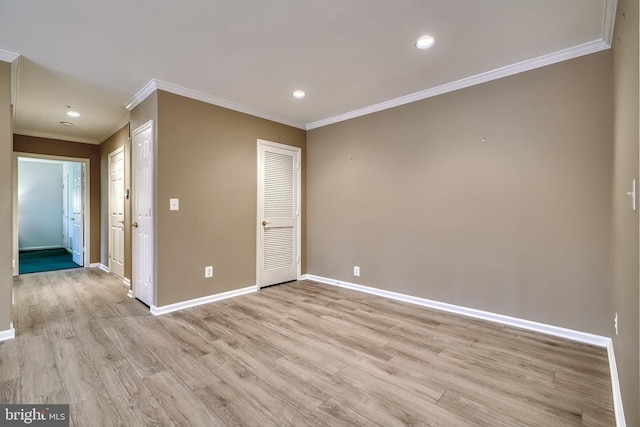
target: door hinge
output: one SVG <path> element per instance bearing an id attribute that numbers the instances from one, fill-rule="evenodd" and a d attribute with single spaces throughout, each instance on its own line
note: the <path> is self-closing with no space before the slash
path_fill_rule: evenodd
<path id="1" fill-rule="evenodd" d="M 299 263 L 300 261 L 300 260 L 299 256 L 296 256 L 296 263 Z"/>

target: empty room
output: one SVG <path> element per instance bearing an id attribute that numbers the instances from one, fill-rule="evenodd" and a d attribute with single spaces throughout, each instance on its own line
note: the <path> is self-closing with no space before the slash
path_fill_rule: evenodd
<path id="1" fill-rule="evenodd" d="M 625 0 L 457 1 L 239 1 L 40 2 L 0 0 L 0 229 L 0 425 L 141 426 L 420 425 L 461 426 L 640 426 L 639 218 L 640 48 L 638 1 Z M 29 270 L 20 265 L 26 250 L 54 248 L 73 256 L 72 267 L 51 271 Z M 34 206 L 48 198 L 46 221 Z M 66 164 L 77 164 L 73 180 L 63 171 Z M 36 187 L 25 200 L 24 182 Z"/>

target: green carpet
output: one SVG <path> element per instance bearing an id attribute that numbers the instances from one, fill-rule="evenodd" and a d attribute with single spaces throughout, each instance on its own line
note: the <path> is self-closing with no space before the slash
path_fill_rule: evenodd
<path id="1" fill-rule="evenodd" d="M 19 254 L 19 274 L 33 273 L 38 272 L 58 270 L 74 268 L 79 268 L 80 266 L 72 261 L 72 255 L 64 249 L 47 249 L 45 250 L 21 251 Z"/>

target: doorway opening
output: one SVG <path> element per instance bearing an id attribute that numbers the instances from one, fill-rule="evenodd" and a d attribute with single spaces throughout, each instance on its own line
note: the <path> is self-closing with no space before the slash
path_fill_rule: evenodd
<path id="1" fill-rule="evenodd" d="M 15 183 L 14 190 L 14 258 L 13 275 L 82 267 L 88 265 L 88 187 L 88 160 L 17 153 L 14 156 Z"/>

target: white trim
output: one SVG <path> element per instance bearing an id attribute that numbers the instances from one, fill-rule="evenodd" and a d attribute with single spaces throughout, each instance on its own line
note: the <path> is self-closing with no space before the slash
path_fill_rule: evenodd
<path id="1" fill-rule="evenodd" d="M 90 195 L 91 183 L 90 179 L 91 173 L 91 163 L 89 158 L 71 157 L 43 154 L 19 152 L 13 151 L 14 171 L 14 182 L 17 184 L 13 186 L 13 232 L 14 242 L 13 241 L 14 264 L 13 276 L 19 275 L 19 259 L 18 234 L 19 230 L 18 217 L 18 162 L 19 158 L 28 158 L 77 163 L 84 164 L 85 168 L 84 173 L 83 204 L 84 210 L 84 242 L 83 267 L 98 267 L 99 263 L 90 264 L 91 231 L 90 227 L 91 221 L 90 215 L 91 209 L 90 203 L 91 199 Z"/>
<path id="2" fill-rule="evenodd" d="M 161 315 L 176 311 L 194 307 L 242 295 L 255 292 L 258 290 L 257 285 L 248 287 L 203 297 L 185 301 L 164 306 L 158 307 L 152 305 L 150 310 L 153 315 Z"/>
<path id="3" fill-rule="evenodd" d="M 102 135 L 101 137 L 97 139 L 96 144 L 100 144 L 108 139 L 130 122 L 130 112 L 128 111 L 119 121 L 118 123 Z"/>
<path id="4" fill-rule="evenodd" d="M 295 122 L 279 116 L 259 111 L 253 108 L 164 81 L 152 79 L 132 97 L 126 105 L 129 112 L 155 91 L 161 90 L 247 114 L 305 130 L 310 130 L 370 114 L 443 94 L 509 76 L 611 48 L 612 42 L 617 0 L 605 0 L 603 7 L 602 35 L 599 39 L 495 69 L 455 81 L 382 102 L 362 108 L 305 124 Z"/>
<path id="5" fill-rule="evenodd" d="M 142 102 L 155 91 L 157 90 L 156 81 L 155 79 L 152 79 L 133 96 L 128 102 L 125 106 L 126 109 L 130 111 L 137 106 Z"/>
<path id="6" fill-rule="evenodd" d="M 615 19 L 617 7 L 617 0 L 605 0 L 603 16 L 603 21 L 602 26 L 603 30 L 602 35 L 602 40 L 610 46 L 612 45 L 613 36 Z"/>
<path id="7" fill-rule="evenodd" d="M 11 101 L 13 108 L 12 115 L 13 119 L 13 123 L 15 123 L 16 113 L 18 101 L 18 94 L 20 78 L 19 69 L 20 61 L 20 55 L 15 54 L 18 56 L 11 63 Z"/>
<path id="8" fill-rule="evenodd" d="M 139 104 L 156 90 L 160 90 L 221 107 L 247 114 L 275 122 L 305 130 L 306 128 L 304 124 L 296 122 L 271 114 L 259 111 L 253 108 L 220 98 L 201 92 L 183 87 L 175 84 L 155 79 L 151 79 L 125 106 L 130 111 Z"/>
<path id="9" fill-rule="evenodd" d="M 614 409 L 617 427 L 626 427 L 626 420 L 624 414 L 622 398 L 616 361 L 614 351 L 613 341 L 609 340 L 607 347 L 608 358 L 609 362 L 613 396 Z"/>
<path id="10" fill-rule="evenodd" d="M 99 269 L 107 273 L 110 273 L 110 271 L 109 267 L 101 263 L 99 263 L 98 266 Z"/>
<path id="11" fill-rule="evenodd" d="M 20 54 L 5 50 L 1 49 L 0 50 L 0 61 L 7 62 L 11 63 L 17 60 L 20 56 Z"/>
<path id="12" fill-rule="evenodd" d="M 123 281 L 123 285 L 129 288 L 131 288 L 131 283 L 130 279 L 127 278 L 123 278 L 122 281 Z"/>
<path id="13" fill-rule="evenodd" d="M 604 348 L 608 346 L 611 339 L 607 337 L 546 324 L 513 317 L 455 305 L 398 293 L 318 276 L 307 274 L 300 279 L 313 281 L 358 291 L 431 308 L 464 316 L 492 322 L 563 338 Z"/>
<path id="14" fill-rule="evenodd" d="M 57 245 L 54 245 L 50 246 L 43 246 L 31 247 L 27 247 L 19 248 L 19 251 L 34 251 L 39 250 L 58 249 L 65 249 L 64 246 Z"/>
<path id="15" fill-rule="evenodd" d="M 90 268 L 98 268 L 103 269 L 101 268 L 102 264 L 98 262 L 96 263 L 89 263 L 88 266 Z"/>
<path id="16" fill-rule="evenodd" d="M 607 349 L 612 387 L 613 400 L 616 423 L 616 427 L 626 427 L 618 373 L 614 352 L 613 342 L 611 338 L 536 322 L 459 306 L 411 296 L 327 278 L 310 274 L 305 274 L 299 280 L 308 280 L 371 294 L 427 307 L 456 314 L 541 333 Z"/>
<path id="17" fill-rule="evenodd" d="M 542 67 L 596 52 L 610 48 L 609 44 L 601 40 L 597 40 L 552 53 L 489 71 L 431 88 L 369 106 L 307 124 L 305 130 L 310 130 L 396 107 L 472 86 Z"/>
<path id="18" fill-rule="evenodd" d="M 16 338 L 15 337 L 15 330 L 12 326 L 10 329 L 0 331 L 0 342 L 8 340 Z"/>
<path id="19" fill-rule="evenodd" d="M 133 291 L 134 290 L 130 289 L 127 294 L 128 297 L 134 299 L 132 298 L 136 298 L 135 297 L 133 293 Z"/>

